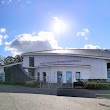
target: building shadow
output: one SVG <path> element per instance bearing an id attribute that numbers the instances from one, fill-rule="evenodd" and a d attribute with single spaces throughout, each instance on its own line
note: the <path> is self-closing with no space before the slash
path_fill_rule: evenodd
<path id="1" fill-rule="evenodd" d="M 74 89 L 66 88 L 68 89 L 64 88 L 66 89 L 60 88 L 34 88 L 18 85 L 0 85 L 0 93 L 21 93 L 36 94 L 41 94 L 50 95 L 61 96 L 76 97 L 92 98 L 96 98 L 96 94 L 87 90 L 79 89 Z"/>

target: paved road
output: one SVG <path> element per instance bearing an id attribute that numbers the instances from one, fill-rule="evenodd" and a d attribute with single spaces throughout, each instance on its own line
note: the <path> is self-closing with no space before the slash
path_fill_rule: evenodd
<path id="1" fill-rule="evenodd" d="M 88 98 L 84 98 L 68 97 L 55 96 L 49 95 L 33 94 L 23 93 L 0 93 L 0 110 L 110 110 L 110 100 L 108 99 L 100 99 Z"/>
<path id="2" fill-rule="evenodd" d="M 0 110 L 110 110 L 110 99 L 105 99 L 89 98 L 71 97 L 58 96 L 52 95 L 37 94 L 36 91 L 38 89 L 34 88 L 28 88 L 21 86 L 16 86 L 0 85 Z M 28 91 L 30 92 L 27 92 Z"/>

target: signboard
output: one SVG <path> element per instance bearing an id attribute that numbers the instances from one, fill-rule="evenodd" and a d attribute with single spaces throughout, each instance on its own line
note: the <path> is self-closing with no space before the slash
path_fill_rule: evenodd
<path id="1" fill-rule="evenodd" d="M 76 62 L 81 62 L 81 60 L 79 59 L 75 59 L 77 60 L 65 60 L 57 61 L 45 62 L 40 63 L 40 65 L 46 65 L 59 64 L 66 64 Z"/>

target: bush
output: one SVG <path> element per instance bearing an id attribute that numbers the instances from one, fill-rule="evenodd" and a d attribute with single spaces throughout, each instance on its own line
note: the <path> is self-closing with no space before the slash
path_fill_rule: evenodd
<path id="1" fill-rule="evenodd" d="M 81 81 L 76 82 L 72 83 L 74 84 L 74 88 L 84 88 L 84 83 Z"/>
<path id="2" fill-rule="evenodd" d="M 40 82 L 36 80 L 32 80 L 30 81 L 26 81 L 25 85 L 29 87 L 40 87 Z"/>
<path id="3" fill-rule="evenodd" d="M 89 82 L 106 82 L 106 79 L 88 79 Z"/>
<path id="4" fill-rule="evenodd" d="M 84 83 L 84 87 L 87 89 L 110 89 L 110 82 L 106 83 L 108 82 L 99 82 L 94 81 L 90 82 L 86 82 Z"/>

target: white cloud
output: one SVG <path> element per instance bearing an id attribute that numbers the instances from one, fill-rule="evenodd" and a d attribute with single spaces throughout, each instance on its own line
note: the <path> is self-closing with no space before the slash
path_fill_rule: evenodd
<path id="1" fill-rule="evenodd" d="M 0 33 L 2 33 L 6 32 L 6 29 L 4 28 L 0 28 Z"/>
<path id="2" fill-rule="evenodd" d="M 54 36 L 52 32 L 44 32 L 42 31 L 37 34 L 39 35 L 27 34 L 23 34 L 16 36 L 16 38 L 9 42 L 5 42 L 5 51 L 9 51 L 7 50 L 11 51 L 11 52 L 13 55 L 20 54 L 24 52 L 37 51 L 46 50 L 55 49 L 62 48 L 58 46 L 57 42 L 54 38 Z"/>
<path id="3" fill-rule="evenodd" d="M 101 49 L 99 46 L 90 44 L 86 44 L 84 47 L 84 49 Z"/>
<path id="4" fill-rule="evenodd" d="M 2 5 L 8 4 L 7 5 L 13 2 L 11 1 L 13 0 L 2 0 L 0 1 Z"/>
<path id="5" fill-rule="evenodd" d="M 71 47 L 73 48 L 67 47 L 64 49 L 101 49 L 101 47 L 97 45 L 87 44 L 86 45 L 85 44 L 83 48 L 77 48 Z M 103 47 L 103 49 L 104 49 L 104 48 Z"/>
<path id="6" fill-rule="evenodd" d="M 72 47 L 74 48 L 71 47 L 67 47 L 64 49 L 79 49 L 77 48 Z"/>
<path id="7" fill-rule="evenodd" d="M 31 0 L 27 0 L 26 2 L 27 4 L 31 4 L 32 1 Z"/>
<path id="8" fill-rule="evenodd" d="M 8 37 L 8 35 L 4 35 L 4 37 L 2 38 L 7 39 Z"/>
<path id="9" fill-rule="evenodd" d="M 61 20 L 57 17 L 53 17 L 53 19 L 57 22 L 61 22 Z"/>
<path id="10" fill-rule="evenodd" d="M 36 32 L 32 32 L 33 35 L 36 35 L 38 33 Z"/>
<path id="11" fill-rule="evenodd" d="M 8 0 L 11 2 L 12 2 L 12 0 Z"/>
<path id="12" fill-rule="evenodd" d="M 0 45 L 2 45 L 3 38 L 4 39 L 5 39 L 9 36 L 7 35 L 3 35 L 6 31 L 6 29 L 4 28 L 0 28 Z"/>
<path id="13" fill-rule="evenodd" d="M 88 40 L 87 36 L 89 33 L 90 32 L 88 28 L 84 28 L 86 29 L 82 29 L 84 30 L 80 32 L 77 32 L 77 36 L 81 36 L 85 38 L 85 40 Z"/>
<path id="14" fill-rule="evenodd" d="M 0 36 L 0 45 L 2 45 L 2 40 L 3 36 L 1 34 Z"/>

